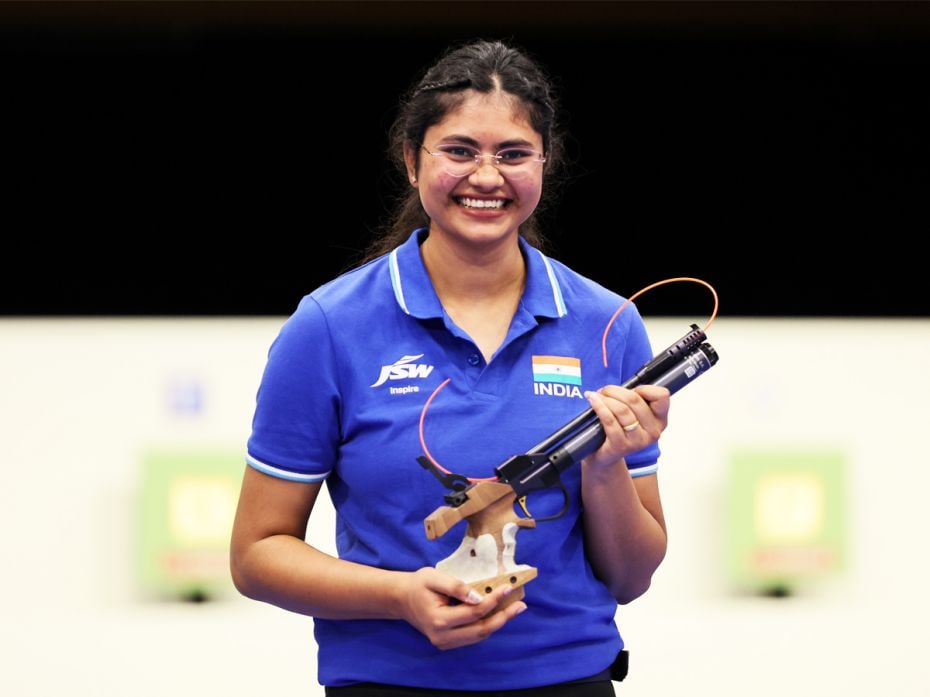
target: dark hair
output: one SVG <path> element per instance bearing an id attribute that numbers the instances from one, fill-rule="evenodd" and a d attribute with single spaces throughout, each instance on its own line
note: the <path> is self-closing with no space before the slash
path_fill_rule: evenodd
<path id="1" fill-rule="evenodd" d="M 543 194 L 539 206 L 521 226 L 520 233 L 529 243 L 541 248 L 545 246 L 545 240 L 539 228 L 538 217 L 544 202 L 551 200 L 554 187 L 553 174 L 561 163 L 562 139 L 556 119 L 557 111 L 552 82 L 539 64 L 525 50 L 497 41 L 478 40 L 448 48 L 444 54 L 402 98 L 398 114 L 389 130 L 389 154 L 400 175 L 404 190 L 396 199 L 394 210 L 382 231 L 368 247 L 362 261 L 368 261 L 392 250 L 404 242 L 415 228 L 428 226 L 429 220 L 421 205 L 418 192 L 409 186 L 404 157 L 405 142 L 418 150 L 426 130 L 437 123 L 464 101 L 466 89 L 489 94 L 499 88 L 517 99 L 524 109 L 532 127 L 542 136 L 547 176 L 543 179 Z"/>

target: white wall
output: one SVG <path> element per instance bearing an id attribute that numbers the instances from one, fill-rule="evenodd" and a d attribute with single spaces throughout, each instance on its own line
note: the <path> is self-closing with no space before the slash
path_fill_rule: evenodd
<path id="1" fill-rule="evenodd" d="M 648 594 L 618 611 L 632 657 L 631 675 L 618 691 L 623 695 L 659 697 L 712 693 L 720 697 L 814 695 L 925 697 L 930 681 L 924 632 L 930 618 L 930 564 L 926 560 L 930 471 L 927 436 L 930 431 L 930 320 L 763 320 L 718 318 L 707 333 L 721 360 L 707 375 L 675 396 L 660 475 L 670 534 L 670 551 Z M 202 604 L 154 602 L 139 596 L 134 574 L 133 543 L 141 452 L 153 444 L 244 449 L 256 389 L 268 346 L 284 318 L 261 319 L 8 319 L 0 321 L 0 433 L 4 450 L 0 518 L 4 541 L 0 567 L 0 657 L 0 694 L 16 696 L 244 696 L 259 694 L 323 695 L 316 681 L 312 620 L 235 596 Z M 722 508 L 728 458 L 734 447 L 825 446 L 848 454 L 851 557 L 846 573 L 810 586 L 786 600 L 739 596 L 729 591 L 722 567 Z M 197 379 L 204 387 L 205 409 L 199 416 L 182 417 L 166 408 L 166 389 L 177 380 Z M 701 318 L 646 319 L 656 349 L 663 348 Z M 325 509 L 308 537 L 331 551 L 332 511 Z"/>

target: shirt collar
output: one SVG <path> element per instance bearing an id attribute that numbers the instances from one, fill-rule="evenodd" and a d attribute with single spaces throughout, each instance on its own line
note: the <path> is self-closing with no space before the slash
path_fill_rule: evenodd
<path id="1" fill-rule="evenodd" d="M 442 317 L 442 309 L 420 255 L 419 247 L 428 234 L 427 228 L 417 228 L 407 240 L 389 254 L 389 268 L 394 296 L 399 306 L 405 313 L 421 319 Z M 524 257 L 527 261 L 527 281 L 522 300 L 523 307 L 534 316 L 555 318 L 568 314 L 560 285 L 551 261 L 537 249 L 531 246 L 521 237 L 519 243 Z"/>

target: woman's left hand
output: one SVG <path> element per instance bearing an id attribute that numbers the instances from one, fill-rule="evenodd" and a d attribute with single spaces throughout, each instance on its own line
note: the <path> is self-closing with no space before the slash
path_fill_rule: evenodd
<path id="1" fill-rule="evenodd" d="M 604 428 L 605 441 L 597 451 L 588 457 L 589 464 L 596 467 L 613 465 L 620 459 L 657 441 L 667 425 L 670 402 L 670 394 L 667 388 L 650 385 L 644 385 L 629 389 L 616 385 L 608 385 L 595 392 L 586 393 L 589 402 Z"/>

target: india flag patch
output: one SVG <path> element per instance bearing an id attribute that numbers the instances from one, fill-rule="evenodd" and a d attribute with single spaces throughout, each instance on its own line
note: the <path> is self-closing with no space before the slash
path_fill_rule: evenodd
<path id="1" fill-rule="evenodd" d="M 543 356 L 532 355 L 533 376 L 535 382 L 560 383 L 580 386 L 582 384 L 580 359 L 569 357 L 541 355 Z"/>

